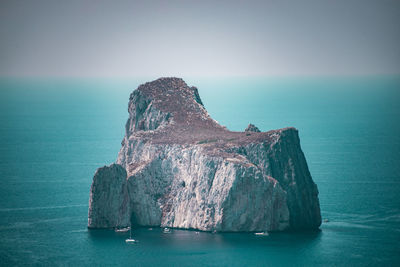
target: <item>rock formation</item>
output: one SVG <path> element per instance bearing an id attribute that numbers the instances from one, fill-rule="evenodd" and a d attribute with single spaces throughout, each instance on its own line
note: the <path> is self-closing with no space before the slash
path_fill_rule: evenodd
<path id="1" fill-rule="evenodd" d="M 301 149 L 297 129 L 287 128 L 265 132 L 261 132 L 253 125 L 249 125 L 247 132 L 231 132 L 210 117 L 202 103 L 197 88 L 187 86 L 183 80 L 178 78 L 161 78 L 142 85 L 130 94 L 128 109 L 129 115 L 125 128 L 125 134 L 116 164 L 99 168 L 95 174 L 90 192 L 88 228 L 103 228 L 122 227 L 131 225 L 170 227 L 208 231 L 274 231 L 318 228 L 321 222 L 317 187 L 310 175 L 304 155 Z"/>
<path id="2" fill-rule="evenodd" d="M 249 124 L 245 130 L 245 132 L 261 132 L 255 125 L 251 124 Z"/>

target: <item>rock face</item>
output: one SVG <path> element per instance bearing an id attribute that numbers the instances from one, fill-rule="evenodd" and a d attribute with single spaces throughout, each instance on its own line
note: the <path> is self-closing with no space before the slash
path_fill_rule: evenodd
<path id="1" fill-rule="evenodd" d="M 129 197 L 127 189 L 127 174 L 125 170 L 121 165 L 113 164 L 110 166 L 106 166 L 98 169 L 95 173 L 90 191 L 88 225 L 96 225 L 97 228 L 106 228 L 112 225 L 129 225 L 129 218 L 124 215 L 129 212 Z"/>
<path id="2" fill-rule="evenodd" d="M 126 131 L 116 164 L 97 169 L 90 192 L 88 228 L 124 227 L 130 225 L 155 226 L 212 231 L 274 231 L 318 228 L 321 222 L 317 187 L 311 178 L 304 155 L 301 149 L 297 130 L 291 127 L 262 133 L 253 125 L 245 132 L 233 132 L 220 125 L 207 114 L 196 88 L 187 86 L 183 80 L 178 78 L 162 78 L 142 85 L 130 95 L 128 109 L 129 117 L 125 127 Z"/>

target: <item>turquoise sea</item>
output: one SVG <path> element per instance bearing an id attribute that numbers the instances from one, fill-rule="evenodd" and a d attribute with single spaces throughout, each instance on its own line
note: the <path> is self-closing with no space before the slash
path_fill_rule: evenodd
<path id="1" fill-rule="evenodd" d="M 139 266 L 364 266 L 400 266 L 400 77 L 386 77 L 250 78 L 184 78 L 188 84 L 197 86 L 201 97 L 211 116 L 232 130 L 241 131 L 251 122 L 264 131 L 289 126 L 298 127 L 302 146 L 312 175 L 319 188 L 319 195 L 323 219 L 328 219 L 317 232 L 287 233 L 274 233 L 267 237 L 259 237 L 249 233 L 197 234 L 193 231 L 173 230 L 171 234 L 163 234 L 160 229 L 135 228 L 132 235 L 141 242 L 131 245 L 125 243 L 126 234 L 118 234 L 108 230 L 88 231 L 86 227 L 90 184 L 96 168 L 115 161 L 124 132 L 129 93 L 142 83 L 153 79 L 0 79 L 0 265 L 93 266 L 124 265 Z"/>

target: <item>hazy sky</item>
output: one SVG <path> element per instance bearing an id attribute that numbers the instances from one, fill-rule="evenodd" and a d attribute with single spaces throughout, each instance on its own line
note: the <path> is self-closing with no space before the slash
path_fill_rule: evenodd
<path id="1" fill-rule="evenodd" d="M 317 75 L 400 74 L 400 0 L 313 0 L 227 1 L 81 1 L 0 0 L 0 76 L 167 76 L 264 75 Z"/>

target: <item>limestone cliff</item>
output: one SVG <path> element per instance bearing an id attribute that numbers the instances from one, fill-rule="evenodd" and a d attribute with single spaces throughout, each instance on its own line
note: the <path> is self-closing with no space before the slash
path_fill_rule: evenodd
<path id="1" fill-rule="evenodd" d="M 311 178 L 304 155 L 301 149 L 297 130 L 291 127 L 262 133 L 253 124 L 244 132 L 233 132 L 220 125 L 209 116 L 202 103 L 197 88 L 187 86 L 183 80 L 178 78 L 161 78 L 152 82 L 141 85 L 130 95 L 128 109 L 129 117 L 125 127 L 126 131 L 116 164 L 99 168 L 94 176 L 90 194 L 88 228 L 124 227 L 133 224 L 147 226 L 171 227 L 209 231 L 274 231 L 318 228 L 321 222 L 317 187 Z"/>

